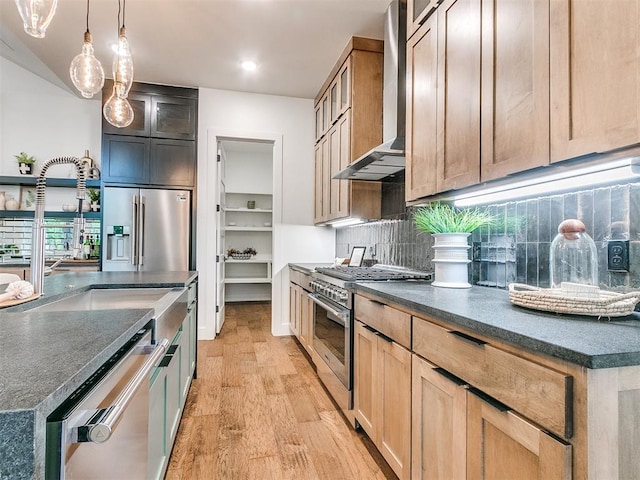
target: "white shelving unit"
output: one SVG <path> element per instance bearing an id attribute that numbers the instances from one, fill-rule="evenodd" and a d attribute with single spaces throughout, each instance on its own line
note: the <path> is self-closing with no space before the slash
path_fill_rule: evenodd
<path id="1" fill-rule="evenodd" d="M 225 302 L 252 301 L 271 301 L 273 249 L 273 226 L 272 165 L 272 154 L 265 145 L 264 152 L 238 151 L 244 147 L 236 145 L 228 145 L 225 141 L 226 152 L 224 170 L 224 180 L 225 188 L 221 204 L 222 236 L 224 243 L 225 260 L 223 266 L 224 296 Z M 247 248 L 255 249 L 257 254 L 248 259 L 235 259 L 225 254 L 231 248 L 242 251 Z"/>

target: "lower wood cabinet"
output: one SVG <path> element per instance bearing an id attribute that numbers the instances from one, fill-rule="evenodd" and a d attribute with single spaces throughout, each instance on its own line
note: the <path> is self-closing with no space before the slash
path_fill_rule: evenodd
<path id="1" fill-rule="evenodd" d="M 410 479 L 411 421 L 411 355 L 410 351 L 362 322 L 355 321 L 354 386 L 354 403 L 355 417 L 400 479 Z"/>
<path id="2" fill-rule="evenodd" d="M 449 479 L 453 480 L 474 479 L 548 479 L 567 480 L 572 478 L 572 447 L 547 433 L 542 429 L 481 392 L 468 389 L 466 382 L 413 354 L 412 406 L 412 479 Z"/>
<path id="3" fill-rule="evenodd" d="M 437 480 L 443 479 L 456 480 L 466 480 L 466 453 L 467 393 L 465 383 L 414 354 L 412 361 L 412 479 Z"/>
<path id="4" fill-rule="evenodd" d="M 538 427 L 513 412 L 486 402 L 472 393 L 468 393 L 467 440 L 467 478 L 471 480 L 480 479 L 509 479 L 570 480 L 572 476 L 572 447 L 554 438 Z"/>
<path id="5" fill-rule="evenodd" d="M 311 353 L 313 346 L 313 324 L 314 306 L 313 301 L 307 296 L 307 291 L 298 285 L 290 282 L 290 328 L 307 352 Z"/>
<path id="6" fill-rule="evenodd" d="M 290 293 L 289 298 L 290 306 L 289 304 L 290 317 L 289 315 L 290 320 L 289 325 L 292 332 L 298 339 L 300 335 L 300 322 L 301 318 L 299 304 L 300 301 L 299 294 L 300 287 L 290 282 Z"/>

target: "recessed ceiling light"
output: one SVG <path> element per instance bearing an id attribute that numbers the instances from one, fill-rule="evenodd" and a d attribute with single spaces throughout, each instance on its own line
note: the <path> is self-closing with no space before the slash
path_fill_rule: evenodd
<path id="1" fill-rule="evenodd" d="M 241 65 L 244 70 L 250 72 L 255 71 L 257 68 L 257 63 L 253 61 L 249 60 L 244 60 L 246 61 L 242 61 Z"/>

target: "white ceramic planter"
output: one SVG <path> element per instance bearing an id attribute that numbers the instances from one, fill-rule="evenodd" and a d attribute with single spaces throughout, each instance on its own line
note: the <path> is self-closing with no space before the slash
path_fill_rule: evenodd
<path id="1" fill-rule="evenodd" d="M 470 263 L 468 250 L 470 249 L 468 242 L 469 233 L 444 233 L 440 234 L 431 234 L 434 238 L 434 257 L 433 261 L 435 278 L 431 285 L 438 287 L 455 288 L 470 288 L 471 284 L 468 281 L 468 267 Z"/>

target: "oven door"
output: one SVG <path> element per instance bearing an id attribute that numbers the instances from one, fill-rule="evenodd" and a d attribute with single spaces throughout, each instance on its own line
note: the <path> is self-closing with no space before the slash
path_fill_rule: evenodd
<path id="1" fill-rule="evenodd" d="M 318 354 L 327 364 L 347 390 L 351 390 L 352 386 L 351 361 L 351 349 L 353 332 L 351 311 L 347 308 L 334 303 L 315 294 L 307 294 L 315 304 L 313 325 L 314 329 L 313 347 Z"/>

